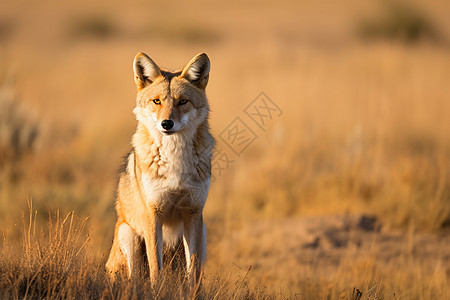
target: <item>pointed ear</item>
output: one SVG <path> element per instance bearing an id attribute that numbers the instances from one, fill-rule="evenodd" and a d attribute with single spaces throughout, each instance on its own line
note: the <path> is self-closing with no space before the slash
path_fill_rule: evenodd
<path id="1" fill-rule="evenodd" d="M 209 77 L 210 65 L 210 61 L 208 57 L 204 52 L 195 56 L 186 66 L 182 71 L 180 76 L 186 79 L 201 89 L 205 89 L 207 85 Z"/>
<path id="2" fill-rule="evenodd" d="M 133 63 L 133 66 L 135 78 L 135 82 L 137 86 L 138 90 L 140 90 L 144 88 L 153 82 L 155 78 L 161 75 L 160 69 L 153 60 L 144 53 L 140 52 L 136 56 Z"/>

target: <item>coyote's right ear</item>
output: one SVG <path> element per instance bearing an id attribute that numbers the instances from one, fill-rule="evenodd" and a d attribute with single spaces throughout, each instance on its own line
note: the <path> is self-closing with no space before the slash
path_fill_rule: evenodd
<path id="1" fill-rule="evenodd" d="M 180 76 L 185 78 L 193 84 L 198 87 L 204 90 L 205 89 L 209 79 L 210 65 L 210 61 L 208 57 L 205 53 L 200 53 L 193 58 L 182 71 Z"/>
<path id="2" fill-rule="evenodd" d="M 138 90 L 140 90 L 144 88 L 153 82 L 157 77 L 161 75 L 160 69 L 153 60 L 144 53 L 140 52 L 136 56 L 133 63 L 133 66 L 135 78 L 135 82 L 137 86 Z"/>

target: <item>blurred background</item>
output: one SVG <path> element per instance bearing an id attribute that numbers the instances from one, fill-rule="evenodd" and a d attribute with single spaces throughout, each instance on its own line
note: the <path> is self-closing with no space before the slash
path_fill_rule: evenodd
<path id="1" fill-rule="evenodd" d="M 278 292 L 280 285 L 291 291 L 306 279 L 336 283 L 335 276 L 364 272 L 368 261 L 378 266 L 376 258 L 366 260 L 353 273 L 345 271 L 352 261 L 338 259 L 334 271 L 324 272 L 316 279 L 319 266 L 305 262 L 308 271 L 294 269 L 302 254 L 290 251 L 284 255 L 293 256 L 292 265 L 281 267 L 288 259 L 270 260 L 288 240 L 296 250 L 295 233 L 301 231 L 301 224 L 329 220 L 337 216 L 364 216 L 384 232 L 401 232 L 446 238 L 450 222 L 450 2 L 442 0 L 418 1 L 309 1 L 195 1 L 180 3 L 165 1 L 1 1 L 0 10 L 0 232 L 4 243 L 20 241 L 21 221 L 28 213 L 28 202 L 32 201 L 38 223 L 46 224 L 49 212 L 61 211 L 61 216 L 72 211 L 82 219 L 89 217 L 88 228 L 95 257 L 106 260 L 113 234 L 115 186 L 122 157 L 127 153 L 136 124 L 132 111 L 136 93 L 132 70 L 133 57 L 142 50 L 163 68 L 174 70 L 181 68 L 198 52 L 207 52 L 212 64 L 207 94 L 210 99 L 212 132 L 218 141 L 214 179 L 205 211 L 209 243 L 208 269 L 213 272 L 236 267 L 246 269 L 250 256 L 255 259 L 250 277 L 266 286 L 269 292 Z M 449 282 L 450 270 L 447 256 L 440 252 L 435 261 L 419 267 L 398 280 L 403 284 L 434 274 L 439 280 L 438 291 Z M 220 136 L 238 116 L 257 138 L 237 155 Z M 280 111 L 267 119 L 262 129 L 245 110 L 256 100 L 262 91 Z M 390 266 L 389 272 L 398 271 L 397 265 L 384 260 L 378 274 Z M 318 239 L 311 239 L 313 249 L 322 247 Z M 224 165 L 222 158 L 226 156 L 232 162 Z M 260 246 L 266 250 L 255 254 Z"/>

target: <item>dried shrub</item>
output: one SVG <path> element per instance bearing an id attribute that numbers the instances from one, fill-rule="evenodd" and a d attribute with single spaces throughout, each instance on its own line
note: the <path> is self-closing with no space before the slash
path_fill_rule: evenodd
<path id="1" fill-rule="evenodd" d="M 389 1 L 384 3 L 382 11 L 378 16 L 360 21 L 357 27 L 357 34 L 361 39 L 370 41 L 375 40 L 379 40 L 396 41 L 408 43 L 416 43 L 420 41 L 427 41 L 438 42 L 440 39 L 440 35 L 430 19 L 422 12 L 412 7 L 402 3 Z"/>
<path id="2" fill-rule="evenodd" d="M 13 35 L 15 28 L 15 24 L 11 20 L 7 20 L 3 19 L 4 20 L 0 20 L 0 41 L 4 42 L 8 41 L 11 36 Z"/>
<path id="3" fill-rule="evenodd" d="M 142 33 L 147 36 L 164 40 L 171 42 L 192 43 L 208 43 L 210 44 L 219 42 L 222 38 L 222 36 L 218 31 L 211 29 L 206 28 L 202 26 L 198 26 L 191 24 L 187 25 L 178 23 L 179 24 L 157 23 L 150 26 Z"/>
<path id="4" fill-rule="evenodd" d="M 7 161 L 11 161 L 13 162 L 21 159 L 24 154 L 34 151 L 38 147 L 40 136 L 40 126 L 39 122 L 31 110 L 18 100 L 11 82 L 7 81 L 0 89 L 0 167 Z"/>
<path id="5" fill-rule="evenodd" d="M 74 40 L 86 39 L 99 40 L 105 40 L 114 36 L 118 34 L 118 29 L 111 19 L 104 16 L 90 15 L 92 16 L 83 16 L 77 17 L 71 20 L 68 24 L 66 29 L 68 38 Z"/>

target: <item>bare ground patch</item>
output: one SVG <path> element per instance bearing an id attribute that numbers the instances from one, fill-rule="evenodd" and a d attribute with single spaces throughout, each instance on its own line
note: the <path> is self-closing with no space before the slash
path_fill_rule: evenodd
<path id="1" fill-rule="evenodd" d="M 332 298 L 352 295 L 352 286 L 362 290 L 364 296 L 377 298 L 387 296 L 400 295 L 407 296 L 414 291 L 424 295 L 434 288 L 436 295 L 446 294 L 445 283 L 449 281 L 450 267 L 450 236 L 448 231 L 437 233 L 416 232 L 412 229 L 404 231 L 388 229 L 375 217 L 364 215 L 335 215 L 331 216 L 306 217 L 267 221 L 248 222 L 232 233 L 224 248 L 228 250 L 234 263 L 242 269 L 251 267 L 249 278 L 251 284 L 273 291 L 278 289 L 283 296 L 283 291 L 289 291 L 288 296 L 303 295 L 318 295 L 317 291 L 307 291 L 317 284 L 316 289 L 327 290 L 326 286 L 332 282 L 337 285 L 329 288 L 328 293 Z M 410 282 L 419 280 L 423 286 L 410 286 Z M 404 284 L 405 290 L 398 289 Z M 421 293 L 415 289 L 423 289 Z"/>

